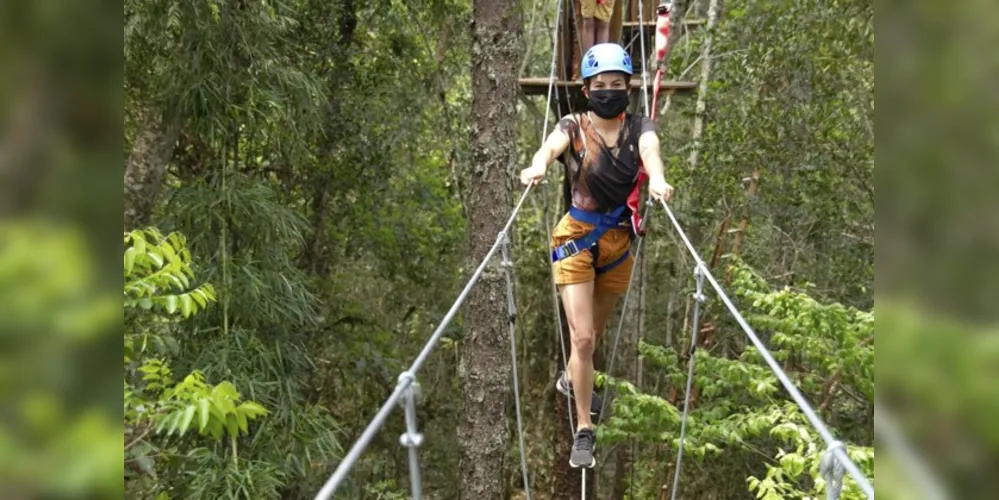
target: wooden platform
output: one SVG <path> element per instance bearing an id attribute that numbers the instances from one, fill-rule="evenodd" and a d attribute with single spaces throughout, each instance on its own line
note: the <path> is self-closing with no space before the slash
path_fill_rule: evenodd
<path id="1" fill-rule="evenodd" d="M 634 21 L 628 21 L 621 23 L 622 31 L 629 34 L 637 30 L 639 23 Z M 692 19 L 690 20 L 684 20 L 683 25 L 688 29 L 705 25 L 706 21 L 702 19 Z M 642 25 L 648 32 L 654 32 L 657 23 L 653 20 L 642 23 Z"/>
<path id="2" fill-rule="evenodd" d="M 542 77 L 519 78 L 520 86 L 525 95 L 547 95 L 549 84 L 549 79 Z M 688 93 L 694 91 L 698 85 L 694 82 L 676 81 L 662 81 L 660 87 L 660 92 L 668 93 Z M 554 83 L 559 89 L 581 91 L 582 87 L 582 81 L 568 81 L 558 80 Z M 643 87 L 641 78 L 631 78 L 630 85 L 633 90 L 639 90 Z M 648 89 L 650 93 L 653 90 L 654 78 L 650 77 L 648 83 Z"/>

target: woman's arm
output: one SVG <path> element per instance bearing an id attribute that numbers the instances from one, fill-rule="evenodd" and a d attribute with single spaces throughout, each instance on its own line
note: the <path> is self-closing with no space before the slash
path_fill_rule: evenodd
<path id="1" fill-rule="evenodd" d="M 673 188 L 665 181 L 664 172 L 664 166 L 660 154 L 660 144 L 657 136 L 654 131 L 647 131 L 640 136 L 639 141 L 639 150 L 646 172 L 649 177 L 649 191 L 651 196 L 656 199 L 667 201 L 672 197 Z"/>
<path id="2" fill-rule="evenodd" d="M 543 145 L 539 149 L 533 157 L 532 166 L 537 165 L 544 165 L 546 169 L 555 159 L 565 151 L 569 143 L 569 137 L 560 128 L 555 128 L 548 137 Z"/>
<path id="3" fill-rule="evenodd" d="M 664 179 L 664 166 L 660 156 L 660 143 L 655 131 L 649 131 L 641 135 L 639 139 L 639 150 L 646 172 L 650 179 L 660 178 Z"/>
<path id="4" fill-rule="evenodd" d="M 532 158 L 532 166 L 521 171 L 521 179 L 524 184 L 532 182 L 538 182 L 543 179 L 547 168 L 555 159 L 565 151 L 569 143 L 569 136 L 563 132 L 560 128 L 556 127 Z"/>

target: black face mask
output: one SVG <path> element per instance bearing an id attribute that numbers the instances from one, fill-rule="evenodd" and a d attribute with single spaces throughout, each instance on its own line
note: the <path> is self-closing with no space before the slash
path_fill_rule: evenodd
<path id="1" fill-rule="evenodd" d="M 600 117 L 606 119 L 610 119 L 616 117 L 625 111 L 629 105 L 629 94 L 627 90 L 623 89 L 613 89 L 609 90 L 590 90 L 589 95 L 589 103 L 592 110 Z"/>

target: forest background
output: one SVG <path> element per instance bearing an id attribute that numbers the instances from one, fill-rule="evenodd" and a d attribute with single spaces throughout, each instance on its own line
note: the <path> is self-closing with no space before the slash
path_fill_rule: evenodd
<path id="1" fill-rule="evenodd" d="M 3 89 L 0 278 L 5 398 L 0 459 L 4 489 L 24 497 L 88 493 L 133 498 L 311 498 L 438 322 L 470 271 L 467 199 L 477 132 L 472 129 L 474 6 L 466 2 L 349 2 L 252 3 L 126 1 L 123 88 L 114 92 L 117 62 L 102 48 L 118 42 L 99 8 L 47 16 L 44 2 L 28 4 L 3 15 L 8 88 Z M 724 2 L 714 34 L 714 61 L 700 141 L 690 141 L 696 97 L 676 96 L 659 127 L 680 217 L 705 257 L 721 248 L 715 273 L 730 277 L 733 294 L 816 405 L 868 471 L 873 472 L 874 136 L 873 5 L 860 2 L 733 2 Z M 985 79 L 966 58 L 987 39 L 968 35 L 942 45 L 888 78 L 890 112 L 934 115 L 933 127 L 891 127 L 885 137 L 915 174 L 891 180 L 880 293 L 893 293 L 878 305 L 883 337 L 878 399 L 888 399 L 910 438 L 960 498 L 989 492 L 996 459 L 996 385 L 985 370 L 996 363 L 993 222 L 981 206 L 993 197 L 982 161 L 990 151 L 935 141 L 943 128 L 970 142 L 990 127 L 968 126 L 993 114 L 995 100 L 968 101 Z M 798 497 L 823 488 L 815 473 L 814 441 L 715 302 L 706 311 L 716 328 L 712 347 L 699 352 L 699 398 L 681 494 L 725 498 L 764 494 Z M 633 383 L 603 435 L 612 444 L 599 477 L 602 496 L 653 498 L 669 476 L 676 429 L 673 389 L 681 372 L 691 270 L 657 213 L 640 275 L 641 312 L 628 317 L 620 377 Z M 555 344 L 539 199 L 518 221 L 513 251 L 517 272 L 519 362 L 532 486 L 540 496 L 551 491 Z M 469 317 L 461 317 L 421 375 L 424 478 L 429 495 L 450 499 L 462 474 L 456 427 L 462 405 L 457 369 Z M 349 494 L 365 498 L 407 497 L 405 455 L 397 444 L 402 417 L 392 420 L 352 475 Z M 125 179 L 125 393 L 123 449 L 117 440 L 117 270 L 115 180 L 117 163 L 165 168 L 159 178 Z M 553 5 L 511 4 L 518 28 L 517 66 L 526 77 L 546 74 Z M 506 171 L 489 177 L 513 198 L 513 176 L 535 147 L 542 127 L 531 103 L 510 101 L 517 141 Z M 912 485 L 881 447 L 878 492 L 903 498 Z M 675 46 L 670 71 L 675 76 L 697 61 L 703 39 L 691 36 Z M 894 22 L 889 43 L 912 46 L 905 34 L 938 24 L 916 17 Z M 502 488 L 515 494 L 519 487 L 515 442 L 508 434 Z M 961 198 L 948 197 L 931 181 L 944 163 L 959 174 L 938 177 L 961 187 Z M 124 98 L 124 148 L 115 150 L 117 110 Z M 199 405 L 219 394 L 238 401 L 202 412 Z M 743 178 L 760 175 L 757 195 L 747 196 Z M 694 2 L 689 17 L 706 17 L 706 2 Z M 987 13 L 954 17 L 972 27 Z M 906 99 L 932 104 L 914 111 Z M 747 231 L 730 231 L 746 217 Z"/>

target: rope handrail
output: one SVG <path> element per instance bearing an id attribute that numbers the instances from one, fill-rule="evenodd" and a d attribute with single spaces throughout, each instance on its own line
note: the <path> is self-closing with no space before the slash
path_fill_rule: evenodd
<path id="1" fill-rule="evenodd" d="M 399 381 L 391 394 L 350 449 L 330 478 L 315 496 L 315 500 L 326 500 L 332 497 L 365 450 L 377 432 L 381 429 L 393 408 L 405 396 L 410 393 L 417 372 L 436 346 L 440 338 L 483 273 L 488 264 L 503 245 L 511 228 L 533 185 L 529 185 L 524 191 L 507 222 L 497 236 L 496 240 L 483 259 L 445 316 L 410 367 L 399 376 Z M 410 405 L 413 400 L 408 397 Z M 411 434 L 403 435 L 412 437 Z"/>
<path id="2" fill-rule="evenodd" d="M 780 366 L 716 280 L 692 244 L 670 208 L 665 202 L 660 202 L 675 229 L 698 267 L 718 296 L 764 359 L 772 371 L 802 411 L 811 425 L 819 434 L 826 443 L 827 449 L 832 455 L 846 470 L 869 499 L 874 499 L 874 490 L 870 482 L 848 455 L 842 443 L 836 439 L 792 381 Z"/>

